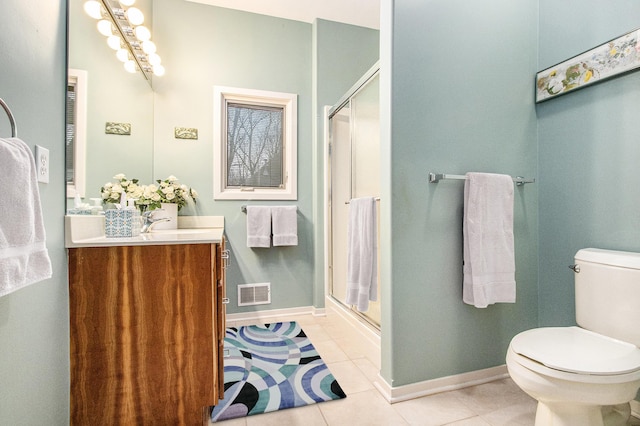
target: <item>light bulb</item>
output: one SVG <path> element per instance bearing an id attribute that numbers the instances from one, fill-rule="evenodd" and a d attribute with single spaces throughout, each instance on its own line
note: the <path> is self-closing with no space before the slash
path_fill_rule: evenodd
<path id="1" fill-rule="evenodd" d="M 97 26 L 98 32 L 107 37 L 113 35 L 112 28 L 112 23 L 108 20 L 103 19 L 103 20 L 98 21 Z"/>
<path id="2" fill-rule="evenodd" d="M 148 62 L 153 66 L 159 65 L 161 63 L 161 59 L 159 55 L 155 53 L 152 53 L 148 55 Z"/>
<path id="3" fill-rule="evenodd" d="M 165 67 L 159 64 L 154 66 L 153 67 L 153 71 L 154 75 L 159 76 L 163 76 L 165 73 Z"/>
<path id="4" fill-rule="evenodd" d="M 142 42 L 142 50 L 147 54 L 155 53 L 156 51 L 156 44 L 149 40 Z"/>
<path id="5" fill-rule="evenodd" d="M 122 62 L 126 62 L 129 58 L 129 52 L 125 49 L 119 49 L 116 53 L 116 57 Z"/>
<path id="6" fill-rule="evenodd" d="M 151 37 L 151 33 L 150 33 L 149 29 L 144 26 L 137 26 L 134 31 L 136 38 L 142 42 L 149 40 Z"/>
<path id="7" fill-rule="evenodd" d="M 135 0 L 120 0 L 119 2 L 121 6 L 126 7 L 132 6 L 135 2 Z"/>
<path id="8" fill-rule="evenodd" d="M 136 65 L 134 61 L 132 60 L 128 60 L 124 63 L 124 67 L 127 72 L 134 73 L 136 72 Z"/>
<path id="9" fill-rule="evenodd" d="M 101 19 L 102 17 L 102 7 L 100 3 L 98 1 L 94 0 L 88 0 L 84 5 L 84 9 L 87 14 L 91 17 L 95 19 Z"/>
<path id="10" fill-rule="evenodd" d="M 119 36 L 113 35 L 107 38 L 107 43 L 109 47 L 116 51 L 120 49 L 121 47 L 121 40 Z"/>
<path id="11" fill-rule="evenodd" d="M 130 7 L 125 13 L 127 18 L 131 24 L 135 26 L 140 25 L 144 22 L 144 16 L 140 9 L 134 7 Z"/>

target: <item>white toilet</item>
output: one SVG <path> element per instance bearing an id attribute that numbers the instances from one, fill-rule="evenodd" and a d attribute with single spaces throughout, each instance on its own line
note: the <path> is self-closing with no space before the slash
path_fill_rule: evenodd
<path id="1" fill-rule="evenodd" d="M 575 291 L 577 327 L 550 327 L 527 330 L 512 338 L 507 354 L 506 363 L 511 378 L 523 391 L 538 400 L 535 426 L 582 426 L 625 425 L 630 415 L 629 402 L 635 398 L 640 385 L 640 254 L 597 249 L 581 249 L 575 256 Z"/>

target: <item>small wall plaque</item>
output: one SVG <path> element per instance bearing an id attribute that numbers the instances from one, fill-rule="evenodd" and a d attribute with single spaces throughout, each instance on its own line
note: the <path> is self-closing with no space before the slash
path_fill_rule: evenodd
<path id="1" fill-rule="evenodd" d="M 197 140 L 198 138 L 198 130 L 197 128 L 175 127 L 174 134 L 176 139 L 188 139 Z"/>
<path id="2" fill-rule="evenodd" d="M 105 134 L 122 135 L 131 135 L 131 123 L 126 123 L 106 122 L 105 129 Z"/>

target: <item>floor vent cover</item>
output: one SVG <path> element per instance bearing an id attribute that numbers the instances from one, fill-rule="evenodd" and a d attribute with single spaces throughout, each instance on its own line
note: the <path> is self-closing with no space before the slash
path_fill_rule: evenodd
<path id="1" fill-rule="evenodd" d="M 267 304 L 271 303 L 270 292 L 270 283 L 256 283 L 254 284 L 246 284 L 238 285 L 238 306 L 243 306 Z"/>

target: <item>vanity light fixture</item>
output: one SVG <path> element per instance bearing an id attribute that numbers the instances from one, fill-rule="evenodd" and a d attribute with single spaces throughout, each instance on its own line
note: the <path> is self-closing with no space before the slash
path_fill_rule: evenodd
<path id="1" fill-rule="evenodd" d="M 132 6 L 136 0 L 87 0 L 84 5 L 85 12 L 91 17 L 97 20 L 97 28 L 100 33 L 106 36 L 108 46 L 115 50 L 117 58 L 124 63 L 125 70 L 134 74 L 138 69 L 150 83 L 152 75 L 161 76 L 166 72 L 156 51 L 156 45 L 151 40 L 150 30 L 144 24 L 144 13 L 139 9 Z"/>

